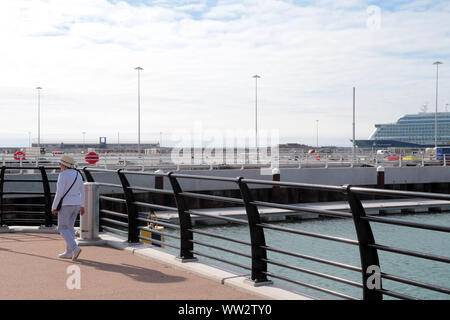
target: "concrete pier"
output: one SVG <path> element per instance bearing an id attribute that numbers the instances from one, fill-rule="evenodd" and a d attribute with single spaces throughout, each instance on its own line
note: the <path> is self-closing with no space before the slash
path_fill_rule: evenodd
<path id="1" fill-rule="evenodd" d="M 450 201 L 446 201 L 415 198 L 413 199 L 370 200 L 365 200 L 361 201 L 367 215 L 382 215 L 397 214 L 420 213 L 450 211 Z M 315 219 L 320 216 L 317 214 L 299 211 L 297 212 L 288 210 L 273 208 L 259 207 L 260 216 L 262 221 L 267 221 L 302 220 Z M 195 211 L 220 217 L 221 216 L 246 219 L 245 207 L 226 207 L 222 208 L 195 209 Z M 337 201 L 335 202 L 323 202 L 303 203 L 291 204 L 301 207 L 307 207 L 313 209 L 329 210 L 333 211 L 350 212 L 350 207 L 347 201 Z M 219 219 L 192 215 L 192 220 L 193 224 L 213 225 L 227 224 L 229 222 Z M 178 223 L 178 215 L 176 212 L 162 211 L 156 211 L 159 220 Z"/>

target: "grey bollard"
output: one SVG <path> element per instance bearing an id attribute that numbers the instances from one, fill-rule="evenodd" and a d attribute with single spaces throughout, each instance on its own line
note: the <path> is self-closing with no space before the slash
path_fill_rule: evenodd
<path id="1" fill-rule="evenodd" d="M 162 176 L 155 176 L 154 179 L 155 189 L 164 189 L 164 177 Z M 156 197 L 157 201 L 157 204 L 162 205 L 164 205 L 164 194 L 159 193 Z M 159 169 L 160 170 L 156 170 L 155 173 L 162 174 L 164 173 L 164 171 Z"/>
<path id="2" fill-rule="evenodd" d="M 382 166 L 380 166 L 376 168 L 377 174 L 377 182 L 378 188 L 383 189 L 384 189 L 385 175 L 385 168 Z"/>
<path id="3" fill-rule="evenodd" d="M 77 245 L 100 245 L 104 243 L 99 237 L 99 186 L 97 183 L 89 182 L 84 183 L 85 191 L 85 213 L 82 215 L 80 215 L 80 238 Z"/>
<path id="4" fill-rule="evenodd" d="M 281 199 L 281 193 L 280 186 L 274 186 L 272 187 L 273 193 L 273 194 L 274 199 L 272 200 L 279 202 Z M 280 172 L 279 168 L 273 168 L 272 171 L 272 181 L 280 181 Z"/>

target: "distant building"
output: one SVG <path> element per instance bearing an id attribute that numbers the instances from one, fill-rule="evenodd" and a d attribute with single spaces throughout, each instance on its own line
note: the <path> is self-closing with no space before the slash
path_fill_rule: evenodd
<path id="1" fill-rule="evenodd" d="M 435 113 L 420 113 L 418 114 L 409 114 L 402 117 L 395 123 L 383 124 L 376 124 L 374 133 L 366 140 L 355 140 L 356 146 L 360 148 L 385 148 L 389 147 L 400 148 L 427 148 L 435 146 Z M 437 146 L 450 146 L 450 112 L 439 112 L 437 115 Z"/>
<path id="2" fill-rule="evenodd" d="M 138 148 L 138 143 L 119 143 L 121 144 L 114 143 L 112 144 L 106 143 L 106 137 L 100 137 L 99 143 L 83 143 L 85 142 L 67 143 L 63 142 L 57 143 L 41 143 L 41 147 L 45 148 L 46 152 L 59 151 L 74 152 L 78 152 L 82 150 L 97 149 L 106 152 L 118 152 L 116 151 L 125 152 L 137 152 Z M 141 143 L 141 150 L 157 148 L 161 148 L 159 143 Z M 32 146 L 37 148 L 38 144 L 37 143 L 33 143 Z"/>
<path id="3" fill-rule="evenodd" d="M 295 143 L 286 143 L 284 144 L 279 144 L 279 148 L 282 149 L 288 148 L 297 149 L 310 149 L 311 147 L 307 145 L 303 144 Z"/>

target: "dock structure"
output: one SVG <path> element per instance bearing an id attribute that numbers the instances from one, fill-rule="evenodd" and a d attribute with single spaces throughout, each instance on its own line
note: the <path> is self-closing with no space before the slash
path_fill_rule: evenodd
<path id="1" fill-rule="evenodd" d="M 410 199 L 365 200 L 361 201 L 367 215 L 384 215 L 408 213 L 421 213 L 450 211 L 450 202 L 443 200 L 433 200 L 427 199 L 414 198 Z M 292 219 L 297 220 L 303 220 L 316 219 L 320 217 L 319 215 L 302 211 L 301 208 L 307 208 L 311 210 L 317 209 L 322 210 L 349 212 L 351 209 L 348 202 L 340 201 L 322 202 L 302 203 L 292 204 L 299 207 L 299 211 L 288 210 L 279 208 L 259 208 L 260 217 L 262 221 L 283 221 Z M 245 207 L 226 207 L 222 208 L 215 208 L 197 209 L 196 211 L 207 214 L 214 217 L 208 217 L 192 214 L 192 222 L 195 223 L 208 225 L 225 224 L 230 222 L 213 218 L 222 216 L 241 219 L 246 218 L 246 212 Z M 166 221 L 174 223 L 178 222 L 178 214 L 170 211 L 154 211 L 159 220 Z"/>

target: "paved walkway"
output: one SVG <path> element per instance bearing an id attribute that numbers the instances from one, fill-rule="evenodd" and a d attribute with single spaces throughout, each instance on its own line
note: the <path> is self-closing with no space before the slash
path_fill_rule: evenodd
<path id="1" fill-rule="evenodd" d="M 0 235 L 0 299 L 118 299 L 197 300 L 259 300 L 259 298 L 204 278 L 141 258 L 128 252 L 107 247 L 85 246 L 77 262 L 57 258 L 59 253 L 63 252 L 66 245 L 59 234 L 5 233 Z M 78 266 L 80 271 L 81 289 L 68 289 L 66 284 L 69 278 L 74 276 L 67 271 L 69 266 Z"/>

